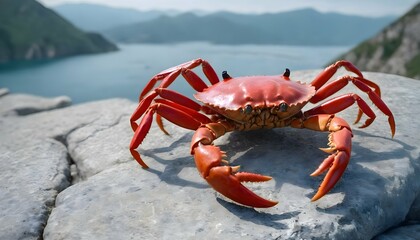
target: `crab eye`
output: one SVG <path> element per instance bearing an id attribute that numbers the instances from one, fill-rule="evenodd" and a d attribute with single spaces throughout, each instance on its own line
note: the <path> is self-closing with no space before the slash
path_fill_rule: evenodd
<path id="1" fill-rule="evenodd" d="M 287 103 L 281 103 L 279 106 L 279 110 L 282 112 L 286 112 L 288 108 L 288 107 Z"/>
<path id="2" fill-rule="evenodd" d="M 223 71 L 222 74 L 222 78 L 225 80 L 231 79 L 231 76 L 226 72 L 228 71 Z"/>
<path id="3" fill-rule="evenodd" d="M 244 109 L 244 113 L 246 114 L 250 114 L 252 111 L 253 110 L 251 105 L 246 105 L 246 107 Z"/>
<path id="4" fill-rule="evenodd" d="M 283 74 L 284 77 L 290 77 L 290 70 L 287 68 L 286 68 L 284 73 Z"/>

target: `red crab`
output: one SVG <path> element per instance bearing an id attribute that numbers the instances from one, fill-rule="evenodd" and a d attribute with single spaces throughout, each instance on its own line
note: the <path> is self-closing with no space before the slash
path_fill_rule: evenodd
<path id="1" fill-rule="evenodd" d="M 129 121 L 135 133 L 129 147 L 132 155 L 143 168 L 148 168 L 136 150 L 147 134 L 151 126 L 154 113 L 159 128 L 167 134 L 162 124 L 162 117 L 179 126 L 196 131 L 192 138 L 190 151 L 194 157 L 197 168 L 202 177 L 218 192 L 238 203 L 248 206 L 262 208 L 275 206 L 277 202 L 260 197 L 244 186 L 240 182 L 257 182 L 270 180 L 271 177 L 253 173 L 239 172 L 239 166 L 231 167 L 225 159 L 225 152 L 213 145 L 213 141 L 227 132 L 282 127 L 304 128 L 320 131 L 329 131 L 329 148 L 321 149 L 330 154 L 310 176 L 317 176 L 328 170 L 326 175 L 312 201 L 317 200 L 330 191 L 343 174 L 350 159 L 352 131 L 347 121 L 334 115 L 357 102 L 359 110 L 355 123 L 359 122 L 364 112 L 368 116 L 361 128 L 369 126 L 376 117 L 373 111 L 359 95 L 351 93 L 330 99 L 311 109 L 303 112 L 302 108 L 308 103 L 318 103 L 335 93 L 351 82 L 359 89 L 368 95 L 371 100 L 388 118 L 392 136 L 395 132 L 395 123 L 393 114 L 381 98 L 379 86 L 371 81 L 364 78 L 361 72 L 348 61 L 339 61 L 326 68 L 309 84 L 289 80 L 290 72 L 287 68 L 283 75 L 269 76 L 252 76 L 232 78 L 225 70 L 222 75 L 224 81 L 220 81 L 211 65 L 206 60 L 196 59 L 165 70 L 154 76 L 146 86 L 140 95 L 139 104 Z M 194 96 L 202 105 L 174 91 L 166 88 L 181 74 L 197 92 Z M 358 76 L 345 76 L 327 83 L 341 66 Z M 200 77 L 190 70 L 200 65 L 212 86 L 207 86 Z M 139 125 L 135 122 L 142 117 Z M 159 87 L 154 87 L 160 81 Z"/>

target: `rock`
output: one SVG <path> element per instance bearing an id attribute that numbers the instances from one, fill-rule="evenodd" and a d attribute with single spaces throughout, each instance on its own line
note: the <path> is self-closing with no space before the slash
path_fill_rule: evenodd
<path id="1" fill-rule="evenodd" d="M 3 126 L 0 130 L 0 136 L 5 139 L 9 138 L 13 141 L 4 141 L 2 145 L 14 150 L 19 143 L 25 144 L 33 139 L 44 138 L 49 138 L 57 140 L 66 145 L 73 161 L 79 161 L 77 156 L 80 152 L 74 152 L 74 148 L 80 148 L 85 140 L 89 142 L 92 135 L 97 141 L 98 146 L 92 148 L 89 144 L 90 152 L 95 151 L 95 154 L 108 149 L 103 147 L 110 147 L 120 141 L 120 151 L 124 152 L 126 161 L 131 160 L 127 157 L 131 154 L 125 150 L 130 141 L 131 128 L 124 128 L 125 132 L 119 133 L 116 130 L 105 139 L 101 138 L 103 132 L 107 133 L 108 129 L 116 129 L 112 127 L 118 126 L 120 122 L 125 124 L 129 123 L 130 112 L 136 107 L 134 103 L 123 99 L 108 100 L 93 102 L 35 114 L 19 117 L 4 118 L 0 122 Z M 104 164 L 104 160 L 96 161 L 95 173 L 105 169 L 111 165 Z M 78 165 L 83 166 L 86 159 L 82 159 Z M 114 156 L 108 156 L 116 162 L 119 162 Z M 121 138 L 121 134 L 128 136 Z M 80 172 L 85 172 L 84 167 Z"/>
<path id="2" fill-rule="evenodd" d="M 114 99 L 110 101 L 102 101 L 22 116 L 11 116 L 0 118 L 0 233 L 0 239 L 37 239 L 41 238 L 51 210 L 54 206 L 57 193 L 70 185 L 73 179 L 69 172 L 76 166 L 68 152 L 66 138 L 74 131 L 93 124 L 97 124 L 93 135 L 100 131 L 100 127 L 107 128 L 107 124 L 111 125 L 123 115 L 128 115 L 129 109 L 123 106 L 135 107 L 135 105 L 127 100 Z M 0 99 L 0 105 L 6 105 L 3 101 L 5 97 Z M 125 154 L 128 162 L 129 152 Z M 14 94 L 9 94 L 13 98 Z"/>
<path id="3" fill-rule="evenodd" d="M 38 112 L 45 111 L 68 106 L 72 103 L 69 97 L 63 96 L 58 97 L 54 98 L 47 98 L 36 96 L 24 94 L 9 94 L 2 97 L 0 103 L 0 116 L 26 115 Z"/>
<path id="4" fill-rule="evenodd" d="M 416 222 L 420 223 L 420 194 L 418 194 L 416 199 L 414 201 L 412 205 L 406 218 L 406 221 L 412 222 Z"/>
<path id="5" fill-rule="evenodd" d="M 418 240 L 420 237 L 420 225 L 407 225 L 409 226 L 404 226 L 393 229 L 386 232 L 374 238 L 374 240 Z"/>
<path id="6" fill-rule="evenodd" d="M 326 147 L 328 133 L 287 128 L 281 129 L 229 133 L 215 141 L 226 152 L 232 165 L 241 165 L 241 170 L 269 175 L 273 177 L 270 182 L 245 184 L 261 196 L 280 201 L 275 207 L 267 209 L 255 209 L 239 206 L 217 193 L 199 176 L 189 152 L 189 145 L 193 132 L 179 128 L 165 121 L 165 126 L 172 135 L 166 136 L 154 125 L 139 150 L 150 169 L 144 170 L 133 160 L 128 150 L 128 145 L 133 135 L 128 121 L 137 104 L 127 100 L 117 99 L 89 103 L 23 116 L 0 118 L 0 133 L 2 161 L 10 162 L 12 152 L 46 139 L 57 144 L 62 143 L 66 148 L 70 163 L 65 171 L 72 171 L 72 186 L 65 189 L 58 194 L 42 236 L 45 239 L 199 238 L 256 239 L 370 239 L 411 219 L 420 219 L 417 203 L 420 195 L 419 122 L 415 106 L 420 104 L 417 94 L 420 89 L 420 83 L 407 78 L 386 74 L 366 73 L 366 77 L 376 82 L 382 87 L 383 99 L 393 111 L 396 119 L 397 131 L 394 139 L 390 139 L 390 131 L 386 118 L 376 110 L 378 117 L 368 129 L 354 129 L 352 156 L 350 163 L 343 177 L 331 192 L 317 202 L 309 202 L 323 177 L 308 176 L 327 155 L 316 148 Z M 310 81 L 319 71 L 292 72 L 292 79 Z M 357 114 L 357 106 L 337 114 L 351 122 Z M 349 85 L 344 92 L 356 92 L 366 100 L 366 94 Z M 22 169 L 28 168 L 22 163 L 18 163 Z M 2 210 L 0 217 L 9 215 Z"/>
<path id="7" fill-rule="evenodd" d="M 0 97 L 7 95 L 9 92 L 10 91 L 6 88 L 0 88 Z"/>
<path id="8" fill-rule="evenodd" d="M 42 234 L 51 210 L 54 206 L 57 193 L 70 185 L 69 179 L 69 166 L 66 148 L 60 143 L 54 140 L 48 139 L 42 140 L 40 139 L 27 146 L 21 146 L 21 148 L 15 151 L 9 151 L 2 149 L 0 157 L 0 239 L 39 239 Z M 2 142 L 6 139 L 2 138 Z"/>
<path id="9" fill-rule="evenodd" d="M 420 79 L 419 63 L 420 57 L 420 3 L 417 3 L 405 14 L 385 28 L 380 32 L 371 38 L 366 40 L 359 44 L 348 52 L 339 57 L 338 59 L 345 59 L 350 61 L 363 70 L 368 71 L 376 71 L 402 75 L 417 79 Z"/>

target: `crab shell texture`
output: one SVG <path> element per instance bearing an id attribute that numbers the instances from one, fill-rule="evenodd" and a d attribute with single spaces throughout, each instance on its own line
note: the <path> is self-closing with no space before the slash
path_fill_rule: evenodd
<path id="1" fill-rule="evenodd" d="M 220 114 L 228 118 L 238 122 L 246 122 L 259 113 L 264 110 L 269 110 L 277 115 L 280 120 L 288 118 L 297 114 L 314 95 L 316 91 L 314 87 L 305 83 L 290 81 L 288 77 L 279 76 L 254 76 L 231 78 L 227 79 L 207 88 L 203 92 L 199 92 L 194 95 L 196 99 L 202 102 Z M 254 114 L 250 114 L 249 110 L 253 110 Z"/>

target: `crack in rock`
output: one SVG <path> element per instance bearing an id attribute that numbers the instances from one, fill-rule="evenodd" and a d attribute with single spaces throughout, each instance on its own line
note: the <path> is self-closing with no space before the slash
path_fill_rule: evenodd
<path id="1" fill-rule="evenodd" d="M 87 136 L 74 142 L 76 146 L 73 150 L 76 150 L 77 147 L 84 142 L 89 139 L 94 137 L 99 133 L 115 126 L 121 123 L 121 121 L 123 118 L 128 116 L 127 114 L 123 114 L 114 121 L 109 124 L 103 124 L 102 126 L 98 127 L 95 126 L 92 133 L 91 133 Z M 82 128 L 90 125 L 94 126 L 97 121 L 101 119 L 99 118 L 98 118 L 93 121 L 87 124 L 84 124 L 84 125 L 77 128 L 67 134 L 66 135 L 66 139 L 67 141 L 67 137 L 76 131 Z"/>
<path id="2" fill-rule="evenodd" d="M 22 103 L 12 105 L 7 103 L 17 98 L 15 94 L 8 97 L 3 97 L 0 106 L 0 113 L 3 109 L 4 115 L 0 114 L 0 169 L 0 239 L 21 239 L 25 238 L 42 239 L 51 214 L 56 207 L 56 201 L 59 194 L 80 180 L 78 163 L 74 158 L 69 148 L 69 138 L 80 129 L 92 126 L 92 129 L 99 127 L 101 131 L 119 124 L 127 114 L 115 114 L 127 110 L 120 105 L 129 106 L 130 102 L 126 100 L 108 100 L 64 108 L 59 104 L 55 104 L 53 108 L 62 108 L 55 110 L 45 107 L 35 114 L 30 111 L 24 111 L 25 116 L 19 116 L 19 109 L 31 108 L 39 103 L 30 104 Z M 6 114 L 11 112 L 14 108 L 18 113 L 10 116 Z M 28 98 L 18 97 L 26 102 Z M 91 109 L 101 109 L 96 112 Z M 94 133 L 91 137 L 99 133 Z M 105 113 L 101 110 L 106 109 Z"/>
<path id="3" fill-rule="evenodd" d="M 70 178 L 71 185 L 73 185 L 82 180 L 80 177 L 80 172 L 77 163 L 73 158 L 71 153 L 69 149 L 68 139 L 70 135 L 79 129 L 80 129 L 92 124 L 100 118 L 97 118 L 87 123 L 83 123 L 76 126 L 67 131 L 66 133 L 54 136 L 53 139 L 57 140 L 58 141 L 64 145 L 67 151 L 67 158 L 69 162 L 69 169 L 71 180 Z"/>
<path id="4" fill-rule="evenodd" d="M 131 129 L 128 123 L 128 114 L 123 114 L 119 116 L 115 116 L 111 119 L 98 119 L 72 132 L 67 137 L 67 145 L 69 153 L 76 164 L 78 168 L 78 181 L 83 181 L 103 171 L 114 166 L 132 160 L 131 155 L 129 155 L 128 147 L 130 139 Z"/>
<path id="5" fill-rule="evenodd" d="M 23 147 L 16 151 L 10 151 L 0 155 L 0 168 L 2 172 L 0 176 L 0 209 L 2 216 L 0 219 L 0 231 L 2 239 L 39 238 L 42 234 L 44 227 L 55 204 L 55 200 L 58 193 L 70 186 L 69 178 L 68 163 L 66 156 L 67 152 L 62 144 L 52 139 L 39 139 L 39 140 Z"/>

